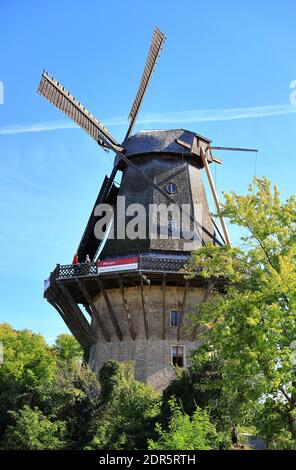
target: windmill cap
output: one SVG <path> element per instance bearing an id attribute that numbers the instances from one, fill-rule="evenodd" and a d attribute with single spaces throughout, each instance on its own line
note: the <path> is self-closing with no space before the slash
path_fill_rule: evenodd
<path id="1" fill-rule="evenodd" d="M 146 130 L 140 131 L 128 138 L 123 144 L 124 148 L 126 149 L 125 154 L 127 157 L 140 154 L 153 153 L 165 153 L 186 154 L 190 154 L 190 150 L 177 143 L 176 140 L 179 139 L 185 142 L 191 146 L 192 145 L 194 136 L 196 136 L 206 144 L 210 144 L 211 140 L 194 132 L 182 129 L 174 129 L 170 130 Z"/>

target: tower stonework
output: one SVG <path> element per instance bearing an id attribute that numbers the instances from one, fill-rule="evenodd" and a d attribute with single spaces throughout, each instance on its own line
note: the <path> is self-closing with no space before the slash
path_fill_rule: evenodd
<path id="1" fill-rule="evenodd" d="M 174 367 L 172 363 L 172 348 L 178 346 L 183 348 L 184 358 L 184 368 L 190 364 L 190 352 L 198 348 L 199 343 L 193 335 L 187 315 L 197 314 L 199 304 L 204 298 L 204 289 L 196 287 L 187 289 L 186 310 L 184 314 L 184 325 L 178 339 L 178 326 L 170 326 L 170 311 L 181 311 L 184 299 L 184 287 L 178 286 L 166 286 L 164 294 L 162 286 L 145 286 L 143 289 L 148 327 L 148 335 L 146 330 L 143 315 L 143 309 L 140 286 L 126 288 L 125 293 L 130 315 L 130 319 L 136 332 L 135 340 L 131 336 L 126 315 L 122 308 L 122 297 L 120 289 L 113 289 L 110 293 L 113 308 L 119 322 L 123 337 L 121 342 L 114 332 L 112 338 L 110 342 L 105 341 L 103 337 L 92 347 L 89 364 L 94 371 L 98 371 L 109 358 L 119 361 L 133 361 L 135 366 L 135 375 L 138 380 L 146 382 L 158 390 L 163 390 L 174 376 Z M 106 303 L 102 295 L 98 294 L 94 300 L 103 317 L 108 318 Z M 166 305 L 163 310 L 163 298 L 165 294 Z M 108 326 L 112 331 L 112 326 L 109 319 Z"/>

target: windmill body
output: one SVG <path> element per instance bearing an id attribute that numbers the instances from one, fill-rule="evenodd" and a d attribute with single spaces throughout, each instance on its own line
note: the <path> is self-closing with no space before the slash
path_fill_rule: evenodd
<path id="1" fill-rule="evenodd" d="M 167 205 L 169 201 L 147 181 L 140 177 L 133 167 L 126 164 L 117 157 L 116 162 L 123 172 L 118 195 L 124 197 L 126 207 L 136 203 L 144 206 L 146 233 L 143 239 L 116 238 L 106 240 L 99 259 L 116 263 L 123 259 L 132 260 L 134 256 L 140 262 L 135 271 L 116 271 L 120 266 L 116 266 L 112 274 L 104 272 L 106 288 L 109 282 L 113 288 L 98 292 L 94 299 L 95 305 L 106 323 L 106 328 L 112 333 L 110 342 L 104 340 L 103 335 L 91 349 L 90 364 L 94 370 L 98 370 L 109 359 L 134 361 L 137 378 L 152 384 L 156 388 L 163 389 L 174 375 L 173 361 L 183 367 L 188 364 L 190 351 L 198 347 L 198 341 L 191 330 L 186 332 L 186 313 L 197 313 L 198 305 L 204 298 L 205 289 L 201 282 L 191 281 L 186 282 L 181 271 L 191 255 L 192 250 L 200 248 L 201 242 L 215 242 L 215 235 L 201 174 L 202 164 L 199 158 L 190 154 L 189 149 L 183 149 L 176 141 L 179 137 L 192 145 L 194 133 L 179 129 L 166 131 L 143 131 L 131 136 L 125 144 L 127 157 L 146 175 L 170 195 L 176 204 L 191 207 L 195 204 L 199 210 L 198 222 L 200 226 L 192 227 L 193 237 L 188 240 L 173 235 L 161 240 L 156 229 L 149 234 L 149 206 L 162 204 Z M 118 335 L 112 324 L 106 296 L 107 294 L 123 337 Z M 125 228 L 131 218 L 123 213 Z M 115 208 L 114 220 L 117 216 Z"/>
<path id="2" fill-rule="evenodd" d="M 133 127 L 164 41 L 164 36 L 156 27 L 153 37 L 141 82 L 129 116 L 130 124 L 124 141 L 120 144 L 98 120 L 56 80 L 44 72 L 39 87 L 38 92 L 79 125 L 105 150 L 112 150 L 115 154 L 114 167 L 109 177 L 105 176 L 77 250 L 80 265 L 57 265 L 44 285 L 44 296 L 59 313 L 72 333 L 82 346 L 89 350 L 89 365 L 97 372 L 107 360 L 134 361 L 136 377 L 160 390 L 164 389 L 174 375 L 175 366 L 186 367 L 190 361 L 190 352 L 199 346 L 198 331 L 190 326 L 190 317 L 198 314 L 198 305 L 207 299 L 208 291 L 206 283 L 198 273 L 189 279 L 183 273 L 193 251 L 206 243 L 221 244 L 229 241 L 226 225 L 221 217 L 221 232 L 211 218 L 202 177 L 205 168 L 219 214 L 219 203 L 210 175 L 209 164 L 222 162 L 212 154 L 211 140 L 194 132 L 182 129 L 142 131 L 132 134 Z M 127 236 L 130 225 L 134 227 L 133 236 Z M 120 172 L 121 180 L 119 188 L 115 181 Z M 104 228 L 102 236 L 98 236 L 98 226 Z M 167 208 L 166 219 L 159 209 Z M 87 254 L 92 262 L 85 262 Z M 99 211 L 103 207 L 107 208 L 104 213 Z M 108 221 L 105 215 L 111 213 Z"/>
<path id="3" fill-rule="evenodd" d="M 139 170 L 147 176 L 166 193 L 166 195 L 159 192 L 149 181 L 141 178 L 134 167 L 127 165 L 118 158 L 115 160 L 123 172 L 118 195 L 124 197 L 126 207 L 135 204 L 144 205 L 145 211 L 142 216 L 146 219 L 144 223 L 146 227 L 145 237 L 134 239 L 125 238 L 121 240 L 117 237 L 116 226 L 117 215 L 115 211 L 115 232 L 113 240 L 108 240 L 102 252 L 102 256 L 122 255 L 147 251 L 173 252 L 189 252 L 198 248 L 201 244 L 215 239 L 214 229 L 210 215 L 201 173 L 202 165 L 200 158 L 189 154 L 189 150 L 181 147 L 176 141 L 179 137 L 192 144 L 194 133 L 180 129 L 168 130 L 143 131 L 131 136 L 125 144 L 126 151 L 125 155 L 136 165 Z M 162 204 L 169 208 L 171 204 L 176 206 L 177 211 L 182 209 L 187 210 L 189 216 L 196 219 L 197 223 L 194 228 L 193 220 L 189 221 L 193 237 L 172 236 L 162 240 L 158 235 L 163 227 L 160 227 L 161 221 L 157 223 L 155 215 L 153 227 L 149 226 L 149 216 L 153 218 L 153 205 L 158 206 Z M 180 220 L 174 220 L 174 213 L 172 213 L 161 223 L 171 225 L 174 230 L 174 223 L 180 224 Z M 133 216 L 124 214 L 120 217 L 124 219 L 123 224 L 125 228 Z M 208 141 L 203 138 L 204 146 Z M 195 204 L 196 214 L 193 213 Z M 175 219 L 180 219 L 177 214 Z M 165 197 L 170 196 L 170 200 Z M 141 222 L 141 213 L 139 217 Z"/>

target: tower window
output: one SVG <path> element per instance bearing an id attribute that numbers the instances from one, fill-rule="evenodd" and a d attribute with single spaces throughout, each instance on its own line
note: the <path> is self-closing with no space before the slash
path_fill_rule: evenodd
<path id="1" fill-rule="evenodd" d="M 172 195 L 177 193 L 178 189 L 176 184 L 171 182 L 169 183 L 165 186 L 165 189 L 167 193 Z"/>
<path id="2" fill-rule="evenodd" d="M 184 346 L 172 346 L 171 349 L 171 361 L 174 366 L 177 366 L 183 368 L 184 366 Z"/>
<path id="3" fill-rule="evenodd" d="M 175 327 L 176 327 L 180 326 L 181 320 L 181 311 L 174 310 L 170 310 L 170 326 Z"/>

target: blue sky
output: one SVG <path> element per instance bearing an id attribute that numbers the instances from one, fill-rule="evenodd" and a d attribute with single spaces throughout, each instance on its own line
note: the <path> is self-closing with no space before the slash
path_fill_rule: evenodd
<path id="1" fill-rule="evenodd" d="M 208 136 L 216 145 L 254 147 L 258 149 L 257 175 L 265 175 L 278 185 L 284 199 L 295 192 L 296 107 L 289 104 L 290 82 L 296 79 L 295 45 L 296 41 L 295 17 L 296 5 L 295 0 L 269 1 L 167 1 L 58 1 L 47 2 L 12 0 L 0 0 L 0 33 L 1 55 L 0 80 L 4 86 L 4 103 L 0 105 L 0 322 L 9 322 L 16 328 L 28 328 L 41 333 L 51 342 L 57 334 L 68 330 L 59 316 L 42 297 L 43 281 L 58 262 L 67 263 L 71 261 L 103 178 L 111 171 L 113 158 L 107 155 L 81 130 L 67 127 L 69 121 L 56 109 L 35 93 L 44 67 L 52 74 L 105 124 L 119 141 L 127 130 L 125 121 L 136 92 L 150 43 L 153 28 L 156 24 L 168 37 L 143 105 L 135 131 L 144 128 L 186 128 Z M 223 153 L 224 164 L 216 170 L 217 190 L 244 192 L 254 175 L 254 154 Z"/>

